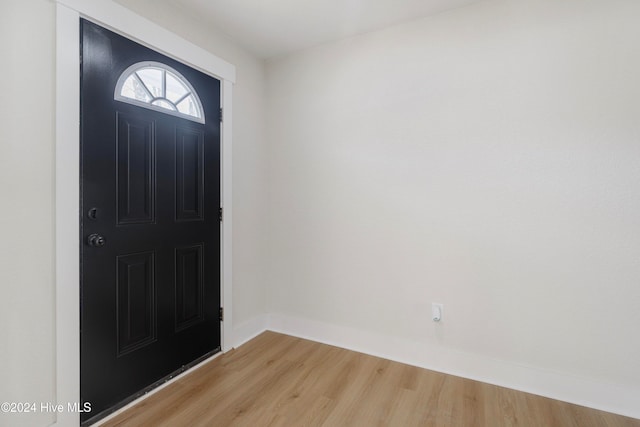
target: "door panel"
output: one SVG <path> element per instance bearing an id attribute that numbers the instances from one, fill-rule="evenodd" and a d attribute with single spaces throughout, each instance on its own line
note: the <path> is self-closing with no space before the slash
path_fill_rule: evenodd
<path id="1" fill-rule="evenodd" d="M 194 325 L 204 320 L 202 309 L 203 293 L 203 276 L 202 272 L 203 262 L 203 245 L 199 244 L 190 247 L 176 248 L 176 304 L 175 308 L 176 312 L 176 330 L 178 331 Z"/>
<path id="2" fill-rule="evenodd" d="M 92 405 L 92 412 L 80 415 L 83 423 L 93 422 L 130 400 L 148 387 L 208 354 L 220 350 L 220 230 L 217 212 L 220 205 L 220 81 L 87 21 L 81 22 L 81 224 L 81 398 Z M 119 76 L 134 64 L 146 61 L 165 64 L 185 77 L 199 96 L 204 112 L 205 124 L 113 99 Z"/>
<path id="3" fill-rule="evenodd" d="M 203 220 L 204 180 L 203 156 L 204 142 L 204 134 L 202 131 L 185 128 L 178 128 L 176 132 L 176 191 L 177 195 L 176 200 L 176 218 L 178 221 Z"/>
<path id="4" fill-rule="evenodd" d="M 150 223 L 154 223 L 155 191 L 155 123 L 151 120 L 145 120 L 135 115 L 117 112 L 117 128 L 116 135 L 117 161 L 116 165 L 117 189 L 116 199 L 119 225 Z"/>
<path id="5" fill-rule="evenodd" d="M 157 326 L 156 321 L 155 290 L 156 286 L 154 260 L 155 256 L 154 251 L 144 253 L 119 256 L 117 257 L 116 310 L 116 316 L 118 335 L 118 357 L 155 341 Z"/>

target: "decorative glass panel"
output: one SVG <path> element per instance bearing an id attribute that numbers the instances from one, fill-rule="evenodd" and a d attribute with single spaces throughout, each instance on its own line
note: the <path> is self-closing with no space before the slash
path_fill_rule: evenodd
<path id="1" fill-rule="evenodd" d="M 199 98 L 192 86 L 181 74 L 167 65 L 155 62 L 142 62 L 133 65 L 125 70 L 118 80 L 114 96 L 116 100 L 186 118 L 201 123 L 205 123 L 203 108 Z"/>
<path id="2" fill-rule="evenodd" d="M 152 68 L 149 67 L 137 70 L 136 73 L 140 78 L 142 82 L 155 98 L 160 97 L 164 97 L 162 86 L 163 86 L 163 80 L 164 70 L 157 68 Z"/>
<path id="3" fill-rule="evenodd" d="M 166 98 L 172 102 L 176 104 L 189 93 L 188 89 L 172 74 L 168 71 L 166 74 Z"/>
<path id="4" fill-rule="evenodd" d="M 143 102 L 148 103 L 153 99 L 149 92 L 136 76 L 129 76 L 126 80 L 123 86 L 121 91 L 121 95 L 129 98 L 139 100 Z"/>
<path id="5" fill-rule="evenodd" d="M 179 103 L 177 105 L 178 109 L 181 113 L 189 115 L 193 115 L 196 110 L 197 112 L 197 105 L 193 95 L 191 94 Z"/>

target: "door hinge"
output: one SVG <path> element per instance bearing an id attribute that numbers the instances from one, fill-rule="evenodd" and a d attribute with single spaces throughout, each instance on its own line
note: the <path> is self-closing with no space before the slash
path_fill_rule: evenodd
<path id="1" fill-rule="evenodd" d="M 224 321 L 224 309 L 225 308 L 221 307 L 219 309 L 219 321 Z"/>
<path id="2" fill-rule="evenodd" d="M 222 122 L 223 122 L 223 110 L 221 107 L 219 110 L 219 121 Z"/>
<path id="3" fill-rule="evenodd" d="M 223 218 L 223 208 L 221 207 L 219 207 L 219 212 L 218 210 L 219 216 L 219 221 L 222 222 Z"/>

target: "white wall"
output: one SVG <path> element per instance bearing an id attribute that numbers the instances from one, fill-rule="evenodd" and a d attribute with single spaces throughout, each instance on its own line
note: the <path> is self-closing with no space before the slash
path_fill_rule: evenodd
<path id="1" fill-rule="evenodd" d="M 640 340 L 636 339 L 640 316 L 640 46 L 640 3 L 633 0 L 496 1 L 482 2 L 432 17 L 270 60 L 267 69 L 267 113 L 270 154 L 270 265 L 268 309 L 284 329 L 338 343 L 339 330 L 374 337 L 360 349 L 389 348 L 384 354 L 416 363 L 640 417 Z M 462 354 L 464 360 L 481 360 L 527 371 L 558 375 L 571 384 L 540 384 L 535 390 L 517 378 L 434 359 L 445 354 Z M 609 384 L 615 389 L 631 391 L 631 396 L 606 396 L 607 390 L 578 390 L 584 381 L 595 386 Z M 439 326 L 430 321 L 430 302 L 444 303 L 444 320 Z M 394 352 L 393 342 L 406 344 L 407 352 Z"/>
<path id="2" fill-rule="evenodd" d="M 0 4 L 0 150 L 0 401 L 45 402 L 53 399 L 55 387 L 54 368 L 54 292 L 53 173 L 54 33 L 54 7 L 52 2 L 45 0 L 3 0 Z M 52 414 L 38 412 L 33 414 L 0 414 L 0 426 L 49 425 L 54 419 Z"/>

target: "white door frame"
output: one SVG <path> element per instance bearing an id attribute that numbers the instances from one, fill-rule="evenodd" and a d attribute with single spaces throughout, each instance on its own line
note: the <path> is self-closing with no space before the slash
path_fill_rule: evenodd
<path id="1" fill-rule="evenodd" d="M 221 105 L 223 109 L 223 122 L 221 126 L 221 202 L 224 209 L 224 219 L 221 226 L 221 301 L 225 311 L 225 320 L 222 324 L 221 339 L 222 351 L 228 351 L 232 342 L 232 295 L 231 182 L 232 94 L 236 67 L 110 0 L 56 0 L 56 76 L 55 195 L 56 341 L 56 402 L 67 408 L 68 403 L 80 402 L 79 285 L 80 281 L 79 188 L 80 172 L 79 168 L 80 78 L 79 56 L 80 36 L 80 18 L 86 18 L 221 80 Z M 56 414 L 56 426 L 79 426 L 79 414 L 65 411 Z"/>

